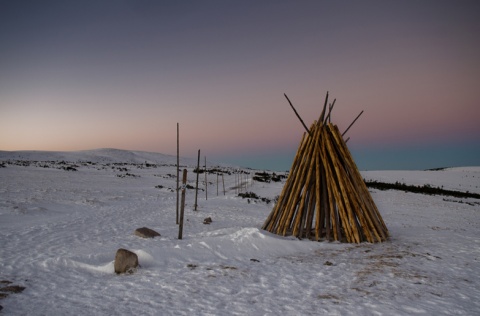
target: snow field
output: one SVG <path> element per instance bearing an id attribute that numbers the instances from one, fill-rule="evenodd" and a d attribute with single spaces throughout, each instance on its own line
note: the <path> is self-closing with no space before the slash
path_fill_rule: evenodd
<path id="1" fill-rule="evenodd" d="M 407 314 L 472 315 L 480 313 L 480 277 L 480 233 L 479 220 L 480 204 L 459 203 L 461 199 L 444 200 L 442 196 L 429 196 L 397 191 L 372 191 L 372 195 L 391 233 L 390 241 L 380 244 L 364 243 L 357 245 L 311 241 L 273 235 L 259 229 L 274 205 L 237 197 L 234 189 L 216 196 L 216 183 L 209 184 L 207 201 L 204 191 L 199 191 L 198 212 L 193 211 L 195 191 L 187 189 L 183 239 L 178 241 L 178 227 L 175 223 L 176 193 L 169 190 L 176 186 L 174 162 L 171 157 L 151 154 L 147 157 L 139 153 L 104 150 L 71 155 L 71 161 L 81 160 L 88 154 L 95 164 L 80 165 L 77 172 L 42 167 L 8 165 L 0 171 L 0 278 L 26 287 L 25 291 L 0 300 L 4 313 L 10 315 L 110 315 L 138 313 L 148 315 L 288 315 L 308 314 L 403 315 Z M 362 172 L 365 178 L 388 182 L 404 178 L 407 184 L 426 184 L 473 188 L 480 169 L 418 172 Z M 126 248 L 138 254 L 141 268 L 133 275 L 114 275 L 113 261 L 117 248 Z M 283 183 L 254 183 L 247 190 L 271 199 L 280 194 Z M 143 225 L 158 231 L 163 236 L 153 239 L 142 239 L 132 233 Z M 117 177 L 126 173 L 105 164 L 120 160 L 129 163 L 121 168 L 138 177 Z M 190 185 L 195 185 L 194 163 L 188 166 Z M 235 183 L 234 175 L 225 175 L 226 187 L 231 189 Z M 164 165 L 154 168 L 139 167 L 139 163 L 147 161 Z M 205 217 L 212 217 L 212 225 L 202 224 Z M 209 174 L 209 182 L 215 182 L 217 177 Z"/>

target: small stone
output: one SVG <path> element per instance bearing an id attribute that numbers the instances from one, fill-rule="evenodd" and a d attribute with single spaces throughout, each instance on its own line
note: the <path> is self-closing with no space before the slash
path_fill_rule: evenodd
<path id="1" fill-rule="evenodd" d="M 11 285 L 13 286 L 8 286 L 0 288 L 0 291 L 5 292 L 15 293 L 19 293 L 23 292 L 24 289 L 25 291 L 25 287 L 16 285 Z"/>
<path id="2" fill-rule="evenodd" d="M 135 230 L 134 234 L 140 237 L 145 238 L 155 238 L 153 237 L 161 236 L 159 233 L 153 230 L 146 227 L 142 227 Z"/>
<path id="3" fill-rule="evenodd" d="M 203 223 L 205 224 L 209 224 L 213 222 L 212 221 L 211 217 L 206 217 L 208 218 L 205 218 Z"/>
<path id="4" fill-rule="evenodd" d="M 333 265 L 333 263 L 329 261 L 326 261 L 324 264 L 324 265 L 331 266 Z"/>
<path id="5" fill-rule="evenodd" d="M 115 273 L 119 274 L 122 273 L 131 273 L 135 272 L 139 264 L 138 261 L 138 256 L 134 253 L 128 250 L 121 248 L 117 250 L 115 258 L 114 267 Z"/>

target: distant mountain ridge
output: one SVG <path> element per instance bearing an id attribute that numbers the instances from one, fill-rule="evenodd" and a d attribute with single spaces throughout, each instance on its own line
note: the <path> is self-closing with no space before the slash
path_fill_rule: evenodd
<path id="1" fill-rule="evenodd" d="M 140 151 L 134 151 L 110 148 L 103 148 L 99 149 L 76 151 L 0 151 L 0 160 L 19 160 L 42 161 L 55 161 L 84 162 L 88 161 L 100 163 L 113 163 L 118 162 L 139 163 L 176 164 L 176 156 L 168 155 L 159 153 Z M 191 158 L 184 158 L 180 157 L 180 164 L 192 165 L 196 161 Z"/>

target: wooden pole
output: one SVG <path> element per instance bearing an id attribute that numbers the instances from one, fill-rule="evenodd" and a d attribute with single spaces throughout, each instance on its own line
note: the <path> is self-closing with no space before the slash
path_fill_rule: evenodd
<path id="1" fill-rule="evenodd" d="M 360 113 L 348 127 L 342 134 L 341 136 L 343 137 L 353 125 L 363 113 L 364 112 L 363 109 Z"/>
<path id="2" fill-rule="evenodd" d="M 239 195 L 242 191 L 241 184 L 241 175 L 240 170 L 239 168 L 237 175 L 237 180 L 238 184 L 237 182 L 238 193 Z"/>
<path id="3" fill-rule="evenodd" d="M 318 142 L 317 141 L 315 153 L 316 172 L 316 188 L 315 192 L 316 196 L 316 203 L 315 207 L 317 212 L 316 212 L 315 235 L 315 239 L 317 242 L 321 238 L 324 221 L 322 219 L 322 215 L 325 212 L 321 212 L 321 203 L 326 198 L 321 194 L 323 187 L 321 183 L 322 172 L 320 168 L 320 164 L 319 155 L 320 155 Z M 320 199 L 322 195 L 323 199 Z"/>
<path id="4" fill-rule="evenodd" d="M 179 124 L 177 121 L 177 173 L 176 192 L 176 223 L 178 226 L 179 222 Z"/>
<path id="5" fill-rule="evenodd" d="M 224 174 L 222 172 L 222 179 L 223 187 L 224 197 L 226 195 L 225 186 L 224 178 Z"/>
<path id="6" fill-rule="evenodd" d="M 309 239 L 311 238 L 312 229 L 312 225 L 315 213 L 315 207 L 316 191 L 317 191 L 315 178 L 313 180 L 315 183 L 309 193 L 309 197 L 308 210 L 306 219 L 307 221 L 305 225 L 305 237 Z"/>
<path id="7" fill-rule="evenodd" d="M 245 182 L 244 177 L 245 179 L 245 174 L 243 173 L 243 169 L 242 172 L 240 175 L 240 187 L 242 188 L 242 192 L 247 192 L 247 190 L 244 191 L 245 188 L 246 190 L 245 186 Z"/>
<path id="8" fill-rule="evenodd" d="M 311 183 L 311 178 L 315 168 L 315 154 L 305 157 L 306 166 L 305 164 L 305 170 L 308 170 L 307 175 L 305 182 L 301 184 L 300 189 L 303 185 L 303 191 L 301 194 L 301 199 L 298 208 L 295 220 L 293 224 L 293 230 L 292 235 L 296 237 L 301 237 L 302 223 L 306 215 L 305 210 L 305 202 L 308 201 L 307 198 Z M 311 149 L 307 154 L 315 153 L 315 148 L 317 144 L 317 138 L 321 129 L 317 127 L 313 127 L 313 132 L 311 144 Z M 294 208 L 297 206 L 294 204 Z"/>
<path id="9" fill-rule="evenodd" d="M 282 223 L 278 228 L 277 234 L 281 233 L 284 237 L 290 228 L 299 201 L 301 197 L 302 188 L 305 184 L 304 180 L 308 170 L 310 159 L 310 157 L 301 157 L 300 167 L 294 180 L 293 187 L 287 202 L 285 206 L 285 211 L 280 221 Z M 307 139 L 307 143 L 306 152 L 309 154 L 314 143 L 313 137 L 309 136 Z"/>
<path id="10" fill-rule="evenodd" d="M 327 120 L 329 123 L 331 119 L 331 113 L 335 104 L 336 100 L 335 98 L 333 102 L 333 104 L 332 102 L 329 106 L 329 111 L 327 117 L 326 117 L 324 122 L 322 123 L 325 125 L 327 124 Z"/>
<path id="11" fill-rule="evenodd" d="M 289 103 L 294 112 L 300 121 L 307 132 L 308 133 L 310 134 L 310 131 L 309 130 L 300 116 L 294 107 L 287 95 L 284 92 L 284 95 Z"/>
<path id="12" fill-rule="evenodd" d="M 242 173 L 242 189 L 243 187 L 242 191 L 244 188 L 244 192 L 247 192 L 246 181 L 246 173 Z"/>
<path id="13" fill-rule="evenodd" d="M 196 183 L 195 200 L 194 210 L 197 211 L 198 191 L 199 173 L 200 155 L 200 148 L 198 151 L 197 168 Z"/>
<path id="14" fill-rule="evenodd" d="M 326 174 L 325 169 L 321 161 L 321 157 L 319 155 L 319 160 L 321 177 L 320 179 L 321 183 L 321 205 L 320 222 L 321 224 L 319 234 L 320 232 L 320 237 L 324 236 L 328 242 L 330 239 L 331 234 L 330 225 L 330 217 L 331 219 L 330 210 L 330 206 L 328 186 L 326 180 Z M 323 233 L 323 227 L 325 227 L 325 235 Z M 321 149 L 319 147 L 319 152 Z M 321 156 L 321 151 L 320 154 Z"/>
<path id="15" fill-rule="evenodd" d="M 310 239 L 312 229 L 312 225 L 315 214 L 316 198 L 320 199 L 319 192 L 320 192 L 319 177 L 318 158 L 319 154 L 318 149 L 318 142 L 315 143 L 313 154 L 314 156 L 312 163 L 314 166 L 314 173 L 312 181 L 312 187 L 309 192 L 310 198 L 308 205 L 307 220 L 305 228 L 306 232 L 305 237 Z"/>
<path id="16" fill-rule="evenodd" d="M 207 175 L 207 171 L 206 156 L 205 157 L 205 186 L 206 200 L 208 200 L 208 196 L 207 192 L 208 186 Z"/>
<path id="17" fill-rule="evenodd" d="M 182 187 L 181 204 L 180 216 L 179 227 L 179 232 L 178 239 L 182 239 L 183 231 L 184 214 L 185 200 L 185 196 L 187 176 L 187 171 L 185 168 L 183 171 Z"/>
<path id="18" fill-rule="evenodd" d="M 323 203 L 328 202 L 328 208 L 325 209 L 326 211 L 325 217 L 326 235 L 327 240 L 330 240 L 331 234 L 331 230 L 333 230 L 334 240 L 339 240 L 339 235 L 340 229 L 337 224 L 336 220 L 338 209 L 335 204 L 335 200 L 333 186 L 334 179 L 333 178 L 331 169 L 327 159 L 327 151 L 325 147 L 324 133 L 320 133 L 322 134 L 320 150 L 321 156 L 320 155 L 322 166 L 323 166 L 322 187 L 324 184 L 327 193 L 326 198 Z"/>
<path id="19" fill-rule="evenodd" d="M 217 171 L 217 184 L 216 182 L 217 186 L 217 197 L 219 193 L 219 175 Z"/>
<path id="20" fill-rule="evenodd" d="M 329 93 L 327 90 L 327 92 L 324 104 L 323 109 L 322 111 L 319 119 L 318 122 L 324 122 L 325 115 L 326 109 L 328 102 Z"/>

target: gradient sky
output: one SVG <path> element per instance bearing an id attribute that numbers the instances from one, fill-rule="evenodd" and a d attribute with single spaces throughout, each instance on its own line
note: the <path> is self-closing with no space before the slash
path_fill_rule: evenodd
<path id="1" fill-rule="evenodd" d="M 180 123 L 181 156 L 196 157 L 198 149 L 212 161 L 237 163 L 247 167 L 285 170 L 289 168 L 304 130 L 283 96 L 288 95 L 308 126 L 320 115 L 326 91 L 337 100 L 331 120 L 343 131 L 362 109 L 366 111 L 348 133 L 351 138 L 348 144 L 360 169 L 421 169 L 447 166 L 480 165 L 480 1 L 280 1 L 101 1 L 44 1 L 0 0 L 0 150 L 85 150 L 105 147 L 176 154 L 176 123 Z"/>

